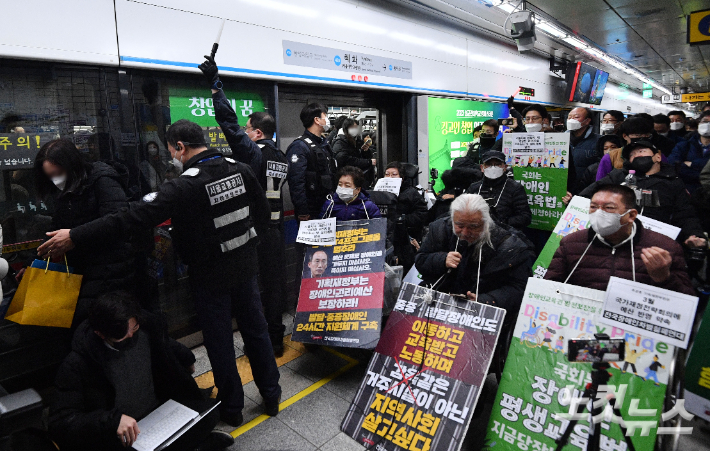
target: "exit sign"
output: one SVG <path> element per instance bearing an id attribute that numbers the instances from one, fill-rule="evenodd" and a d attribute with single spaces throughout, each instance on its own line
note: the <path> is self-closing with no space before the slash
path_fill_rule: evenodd
<path id="1" fill-rule="evenodd" d="M 652 89 L 652 85 L 648 83 L 643 83 L 643 90 L 648 90 Z"/>
<path id="2" fill-rule="evenodd" d="M 535 90 L 532 88 L 520 87 L 519 94 L 519 95 L 523 96 L 534 97 L 535 95 Z"/>
<path id="3" fill-rule="evenodd" d="M 652 89 L 648 89 L 643 91 L 643 98 L 653 98 L 653 91 Z"/>

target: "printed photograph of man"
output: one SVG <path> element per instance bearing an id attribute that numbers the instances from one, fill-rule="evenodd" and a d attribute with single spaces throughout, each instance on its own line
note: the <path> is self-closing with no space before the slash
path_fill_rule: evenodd
<path id="1" fill-rule="evenodd" d="M 324 276 L 328 266 L 328 257 L 325 251 L 321 250 L 317 250 L 311 254 L 309 259 L 307 265 L 310 271 L 310 277 L 322 277 Z"/>

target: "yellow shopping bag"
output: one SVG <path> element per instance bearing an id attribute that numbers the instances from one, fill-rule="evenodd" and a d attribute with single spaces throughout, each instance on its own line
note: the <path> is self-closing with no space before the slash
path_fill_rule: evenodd
<path id="1" fill-rule="evenodd" d="M 71 326 L 78 299 L 82 279 L 82 275 L 72 274 L 68 265 L 55 264 L 48 261 L 35 260 L 31 266 L 26 270 L 4 318 L 22 325 L 28 325 L 69 328 Z"/>

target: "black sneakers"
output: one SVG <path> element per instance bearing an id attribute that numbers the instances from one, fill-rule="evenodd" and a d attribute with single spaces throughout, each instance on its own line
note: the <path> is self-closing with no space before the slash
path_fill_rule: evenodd
<path id="1" fill-rule="evenodd" d="M 210 432 L 207 441 L 200 447 L 196 449 L 199 451 L 222 451 L 228 448 L 234 444 L 234 438 L 228 433 L 224 431 L 214 430 Z"/>

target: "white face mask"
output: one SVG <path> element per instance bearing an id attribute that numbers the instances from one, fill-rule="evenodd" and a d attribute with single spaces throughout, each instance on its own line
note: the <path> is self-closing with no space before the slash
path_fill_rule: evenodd
<path id="1" fill-rule="evenodd" d="M 55 177 L 52 177 L 51 179 L 55 186 L 60 190 L 64 190 L 64 189 L 66 185 L 66 178 L 67 180 L 66 174 Z"/>
<path id="2" fill-rule="evenodd" d="M 348 129 L 348 134 L 353 137 L 355 137 L 359 134 L 359 130 L 356 126 L 356 128 L 352 128 Z"/>
<path id="3" fill-rule="evenodd" d="M 628 210 L 622 214 L 606 212 L 606 211 L 599 209 L 589 215 L 589 220 L 593 229 L 603 237 L 608 236 L 618 231 L 623 226 L 620 222 L 620 218 L 632 210 Z"/>
<path id="4" fill-rule="evenodd" d="M 337 187 L 336 192 L 339 198 L 344 202 L 350 202 L 354 197 L 354 189 L 352 188 L 341 187 Z"/>
<path id="5" fill-rule="evenodd" d="M 671 122 L 670 127 L 671 130 L 675 131 L 680 130 L 684 128 L 684 124 L 681 122 Z"/>
<path id="6" fill-rule="evenodd" d="M 658 133 L 658 135 L 665 137 L 667 137 L 669 133 L 670 132 L 666 132 L 664 133 Z"/>
<path id="7" fill-rule="evenodd" d="M 615 126 L 614 124 L 601 124 L 600 126 L 600 130 L 602 133 L 603 134 L 609 134 L 613 133 Z"/>
<path id="8" fill-rule="evenodd" d="M 326 117 L 325 120 L 325 125 L 323 127 L 325 132 L 329 131 L 331 127 L 330 121 L 329 118 Z"/>
<path id="9" fill-rule="evenodd" d="M 710 122 L 703 122 L 698 125 L 698 132 L 701 136 L 706 137 L 710 137 Z"/>
<path id="10" fill-rule="evenodd" d="M 529 124 L 525 124 L 526 131 L 529 132 L 533 133 L 534 132 L 540 132 L 542 129 L 542 124 L 536 123 L 533 123 Z"/>
<path id="11" fill-rule="evenodd" d="M 156 147 L 152 147 L 152 146 L 148 148 L 148 152 L 149 156 L 155 156 L 158 154 L 158 150 Z"/>
<path id="12" fill-rule="evenodd" d="M 574 131 L 578 130 L 582 128 L 581 122 L 575 119 L 568 119 L 567 122 L 567 129 L 570 131 Z"/>
<path id="13" fill-rule="evenodd" d="M 506 171 L 501 167 L 493 166 L 488 167 L 484 168 L 484 176 L 490 179 L 497 179 L 501 177 L 504 173 Z"/>

